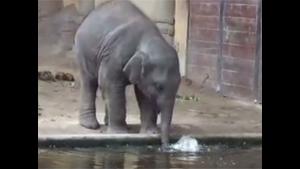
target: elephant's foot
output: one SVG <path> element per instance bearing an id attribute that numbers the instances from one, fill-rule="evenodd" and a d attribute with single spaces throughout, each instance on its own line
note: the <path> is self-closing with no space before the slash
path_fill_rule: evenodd
<path id="1" fill-rule="evenodd" d="M 80 125 L 86 128 L 91 129 L 96 129 L 100 128 L 100 124 L 98 122 L 96 118 L 96 115 L 94 114 L 88 113 L 90 114 L 81 114 L 79 120 Z"/>
<path id="2" fill-rule="evenodd" d="M 158 130 L 157 126 L 153 126 L 151 127 L 141 127 L 140 132 L 140 133 L 147 134 L 159 134 L 159 128 Z"/>
<path id="3" fill-rule="evenodd" d="M 119 127 L 113 126 L 108 126 L 107 131 L 107 133 L 120 133 L 118 134 L 124 133 L 128 133 L 128 127 L 126 126 L 117 126 Z"/>

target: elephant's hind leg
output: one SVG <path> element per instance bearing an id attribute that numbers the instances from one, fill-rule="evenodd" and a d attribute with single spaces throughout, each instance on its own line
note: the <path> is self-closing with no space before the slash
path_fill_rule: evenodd
<path id="1" fill-rule="evenodd" d="M 86 75 L 85 72 L 81 71 L 81 99 L 80 112 L 79 121 L 80 125 L 86 128 L 91 129 L 98 129 L 100 126 L 97 120 L 96 115 L 96 107 L 95 103 L 96 99 L 96 94 L 98 86 L 97 78 L 92 78 Z"/>

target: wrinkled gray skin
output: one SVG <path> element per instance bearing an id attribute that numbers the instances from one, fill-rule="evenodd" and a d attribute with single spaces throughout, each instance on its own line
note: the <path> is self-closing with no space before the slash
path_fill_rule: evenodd
<path id="1" fill-rule="evenodd" d="M 99 6 L 87 16 L 77 31 L 75 38 L 75 49 L 80 67 L 82 84 L 81 92 L 80 123 L 83 126 L 90 129 L 96 129 L 100 127 L 96 118 L 95 109 L 96 92 L 98 87 L 100 88 L 105 105 L 106 118 L 105 120 L 108 124 L 108 132 L 113 133 L 127 133 L 126 114 L 125 87 L 133 83 L 138 103 L 141 113 L 141 133 L 157 133 L 157 116 L 161 112 L 161 137 L 163 146 L 167 146 L 169 142 L 169 129 L 172 117 L 175 98 L 180 82 L 179 64 L 176 51 L 166 42 L 153 22 L 145 16 L 142 12 L 129 2 L 123 0 L 109 2 Z"/>

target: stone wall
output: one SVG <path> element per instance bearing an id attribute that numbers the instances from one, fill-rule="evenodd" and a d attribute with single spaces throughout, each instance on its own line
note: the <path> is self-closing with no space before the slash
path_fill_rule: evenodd
<path id="1" fill-rule="evenodd" d="M 39 0 L 38 3 L 39 9 L 41 10 L 39 14 L 38 31 L 38 53 L 39 57 L 47 56 L 48 57 L 59 54 L 72 49 L 73 44 L 73 40 L 75 32 L 81 21 L 80 15 L 78 14 L 76 6 L 74 4 L 70 3 L 66 5 L 64 1 L 54 0 Z"/>
<path id="2" fill-rule="evenodd" d="M 46 48 L 50 49 L 48 51 L 56 51 L 59 53 L 60 49 L 57 48 L 63 48 L 63 50 L 71 50 L 73 43 L 73 37 L 77 28 L 84 17 L 92 10 L 98 5 L 109 0 L 39 0 L 39 19 L 44 18 L 46 19 L 42 22 L 39 21 L 39 46 L 39 51 L 44 51 L 38 53 L 47 53 L 44 49 Z M 156 23 L 162 34 L 169 43 L 173 45 L 174 27 L 174 8 L 175 3 L 174 0 L 150 0 L 130 0 L 138 7 L 151 19 Z M 55 46 L 55 50 L 52 49 L 52 46 Z M 44 50 L 40 50 L 42 48 Z"/>

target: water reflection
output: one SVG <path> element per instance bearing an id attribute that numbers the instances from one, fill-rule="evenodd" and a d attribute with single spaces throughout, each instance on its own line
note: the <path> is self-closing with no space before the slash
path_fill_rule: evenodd
<path id="1" fill-rule="evenodd" d="M 166 154 L 162 154 L 144 155 L 140 154 L 138 157 L 138 159 L 136 165 L 136 169 L 145 169 L 145 167 L 154 168 L 172 168 L 170 162 L 169 155 L 165 153 Z"/>
<path id="2" fill-rule="evenodd" d="M 101 149 L 80 149 L 72 150 L 60 149 L 43 151 L 39 152 L 39 159 L 38 164 L 40 169 L 44 168 L 51 169 L 49 168 L 70 169 L 85 169 L 89 168 L 100 169 L 145 169 L 149 168 L 153 169 L 184 168 L 261 168 L 261 148 L 246 150 L 234 150 L 236 149 L 220 152 L 214 152 L 201 154 L 193 153 L 164 153 L 154 150 L 149 151 L 144 149 L 130 148 Z"/>
<path id="3" fill-rule="evenodd" d="M 108 154 L 104 155 L 103 162 L 103 169 L 111 169 L 118 168 L 123 169 L 124 167 L 125 158 L 124 153 L 106 153 Z"/>

